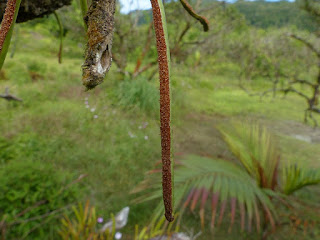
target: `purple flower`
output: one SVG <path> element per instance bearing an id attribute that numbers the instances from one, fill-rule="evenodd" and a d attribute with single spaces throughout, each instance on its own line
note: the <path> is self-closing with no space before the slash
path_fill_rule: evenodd
<path id="1" fill-rule="evenodd" d="M 103 221 L 104 221 L 102 217 L 99 217 L 97 220 L 98 223 L 103 223 Z"/>

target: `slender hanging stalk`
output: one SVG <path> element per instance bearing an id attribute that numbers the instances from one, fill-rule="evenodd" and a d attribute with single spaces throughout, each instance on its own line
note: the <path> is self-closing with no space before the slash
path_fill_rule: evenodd
<path id="1" fill-rule="evenodd" d="M 63 28 L 59 15 L 55 12 L 57 11 L 54 11 L 54 15 L 58 24 L 59 28 L 60 45 L 58 55 L 58 61 L 61 65 L 62 61 L 62 57 L 63 43 Z"/>
<path id="2" fill-rule="evenodd" d="M 158 60 L 159 67 L 160 87 L 160 127 L 161 135 L 162 157 L 162 176 L 163 196 L 165 211 L 165 216 L 168 221 L 171 222 L 174 220 L 173 213 L 173 180 L 172 176 L 173 168 L 173 162 L 171 165 L 171 140 L 170 117 L 171 119 L 170 110 L 170 57 L 168 37 L 166 25 L 165 14 L 163 5 L 162 0 L 151 0 L 153 15 L 154 24 L 157 42 Z"/>
<path id="3" fill-rule="evenodd" d="M 15 22 L 18 15 L 19 8 L 20 6 L 21 0 L 8 0 L 6 7 L 5 13 L 3 17 L 3 19 L 1 23 L 0 34 L 0 70 L 1 70 L 5 59 L 9 48 Z"/>

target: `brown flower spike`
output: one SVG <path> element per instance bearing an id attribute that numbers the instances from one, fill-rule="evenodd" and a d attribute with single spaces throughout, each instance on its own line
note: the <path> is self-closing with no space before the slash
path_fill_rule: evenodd
<path id="1" fill-rule="evenodd" d="M 162 176 L 163 196 L 165 211 L 165 216 L 168 221 L 171 222 L 174 220 L 173 214 L 172 186 L 171 165 L 171 141 L 170 118 L 170 95 L 169 66 L 168 61 L 169 56 L 167 54 L 167 47 L 161 12 L 158 0 L 151 0 L 152 7 L 153 13 L 153 17 L 155 30 L 157 43 L 158 59 L 159 68 L 160 84 L 160 122 L 162 154 Z"/>
<path id="2" fill-rule="evenodd" d="M 6 7 L 5 13 L 3 19 L 1 23 L 0 36 L 0 53 L 2 50 L 2 48 L 7 35 L 10 29 L 14 19 L 15 10 L 16 6 L 16 0 L 8 0 Z"/>

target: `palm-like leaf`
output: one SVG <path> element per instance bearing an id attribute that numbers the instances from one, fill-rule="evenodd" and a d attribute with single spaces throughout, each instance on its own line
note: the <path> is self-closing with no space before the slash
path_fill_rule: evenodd
<path id="1" fill-rule="evenodd" d="M 320 171 L 317 169 L 308 169 L 295 165 L 291 165 L 283 169 L 282 173 L 282 190 L 284 194 L 289 195 L 298 190 L 306 186 L 315 185 L 320 183 Z"/>
<path id="2" fill-rule="evenodd" d="M 255 219 L 258 231 L 260 227 L 260 214 L 258 206 L 262 206 L 272 224 L 273 222 L 274 208 L 267 194 L 257 185 L 255 181 L 242 167 L 227 161 L 217 159 L 213 159 L 196 156 L 188 156 L 175 171 L 175 194 L 174 198 L 177 207 L 182 205 L 182 212 L 189 205 L 192 211 L 200 204 L 200 213 L 202 224 L 204 224 L 204 209 L 210 198 L 212 213 L 211 227 L 214 227 L 219 206 L 220 211 L 219 215 L 218 224 L 222 221 L 228 202 L 231 210 L 231 223 L 235 222 L 236 206 L 238 204 L 240 211 L 241 221 L 241 226 L 244 227 L 245 215 L 245 211 L 247 214 L 247 220 L 250 226 L 251 221 Z M 142 196 L 138 200 L 144 201 L 162 197 L 160 186 L 159 177 L 157 173 L 155 174 L 150 174 L 146 180 L 137 188 L 135 192 L 139 192 L 145 188 L 152 188 L 155 190 Z"/>
<path id="3" fill-rule="evenodd" d="M 256 124 L 251 125 L 251 126 L 243 124 L 234 124 L 234 126 L 230 128 L 230 126 L 226 127 L 222 127 L 219 129 L 230 149 L 252 177 L 255 178 L 260 187 L 265 188 L 275 189 L 277 182 L 277 178 L 280 158 L 280 154 L 274 144 L 274 140 L 267 130 Z"/>
<path id="4" fill-rule="evenodd" d="M 320 174 L 319 170 L 301 168 L 296 166 L 285 167 L 280 165 L 280 155 L 275 145 L 275 141 L 265 128 L 255 125 L 250 126 L 241 124 L 237 124 L 232 127 L 221 127 L 220 130 L 226 142 L 238 161 L 233 162 L 219 159 L 213 159 L 196 156 L 189 156 L 179 162 L 181 163 L 175 170 L 175 197 L 176 207 L 181 207 L 181 217 L 188 206 L 193 212 L 196 207 L 200 206 L 200 215 L 202 227 L 204 225 L 205 207 L 211 201 L 211 227 L 214 227 L 216 222 L 221 223 L 227 209 L 231 211 L 230 230 L 234 222 L 237 210 L 238 208 L 241 224 L 241 229 L 244 229 L 246 219 L 250 231 L 252 222 L 255 219 L 258 231 L 262 220 L 274 226 L 274 217 L 275 215 L 274 206 L 271 200 L 284 197 L 303 187 L 320 183 Z M 160 178 L 160 170 L 153 170 L 148 174 L 146 178 L 133 192 L 140 192 L 150 188 L 152 190 L 136 199 L 138 201 L 145 201 L 162 197 Z M 156 217 L 163 212 L 162 204 L 158 205 Z M 264 215 L 261 219 L 261 211 Z M 278 182 L 282 176 L 281 182 Z"/>

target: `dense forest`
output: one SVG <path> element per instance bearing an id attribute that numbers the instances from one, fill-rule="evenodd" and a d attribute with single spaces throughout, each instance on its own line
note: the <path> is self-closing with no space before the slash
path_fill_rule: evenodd
<path id="1" fill-rule="evenodd" d="M 245 16 L 247 23 L 253 26 L 264 29 L 272 27 L 279 28 L 289 26 L 293 26 L 299 29 L 304 30 L 315 31 L 318 27 L 313 16 L 311 16 L 301 9 L 299 7 L 297 2 L 282 1 L 276 2 L 270 2 L 262 0 L 258 1 L 248 1 L 240 0 L 233 4 L 239 11 L 241 13 Z"/>
<path id="2" fill-rule="evenodd" d="M 316 22 L 314 17 L 308 14 L 300 8 L 297 2 L 284 0 L 280 1 L 272 1 L 272 2 L 263 0 L 253 1 L 238 0 L 233 2 L 226 2 L 223 4 L 227 7 L 231 6 L 237 9 L 245 17 L 247 24 L 260 28 L 265 29 L 275 27 L 273 28 L 290 27 L 295 27 L 301 30 L 316 31 L 318 26 Z M 203 0 L 201 5 L 206 6 L 218 3 L 222 1 L 216 0 Z M 151 15 L 146 13 L 146 15 L 140 19 L 140 23 L 144 23 L 150 20 Z M 138 11 L 138 15 L 142 12 Z M 149 15 L 145 20 L 144 18 L 148 15 Z"/>

